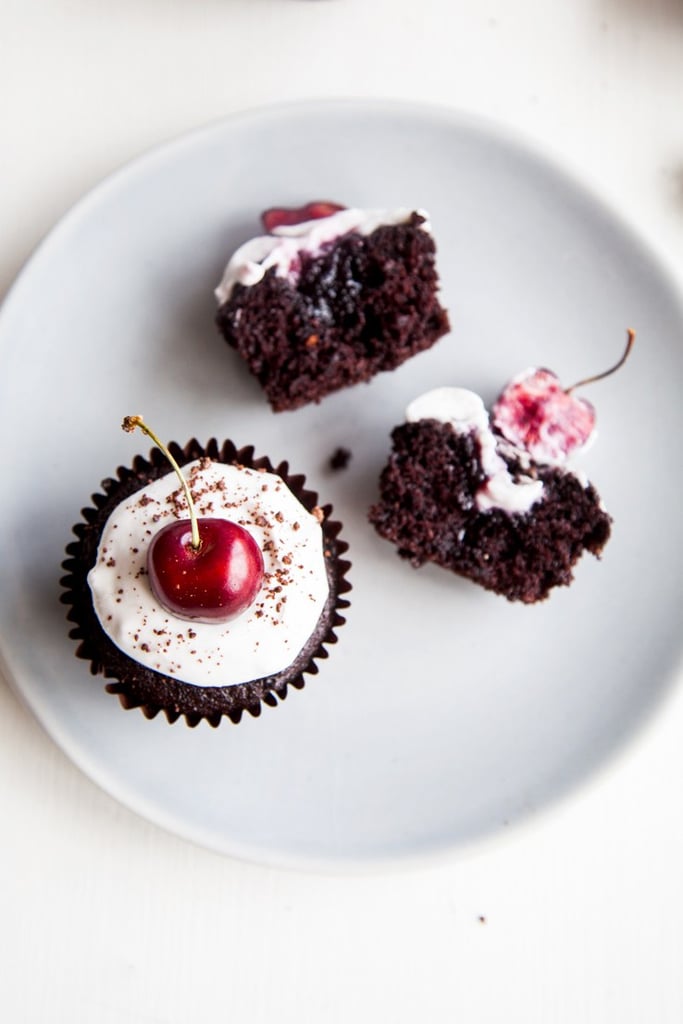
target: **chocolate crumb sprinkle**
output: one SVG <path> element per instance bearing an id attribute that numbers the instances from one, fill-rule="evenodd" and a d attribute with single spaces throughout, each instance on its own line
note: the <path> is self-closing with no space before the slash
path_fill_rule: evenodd
<path id="1" fill-rule="evenodd" d="M 351 451 L 344 447 L 337 447 L 329 459 L 329 468 L 334 471 L 340 471 L 346 469 L 351 459 L 352 455 Z"/>

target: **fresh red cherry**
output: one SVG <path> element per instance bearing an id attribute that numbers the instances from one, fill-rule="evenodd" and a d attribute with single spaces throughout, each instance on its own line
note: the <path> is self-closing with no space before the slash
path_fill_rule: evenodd
<path id="1" fill-rule="evenodd" d="M 265 230 L 270 233 L 277 227 L 294 225 L 312 220 L 321 219 L 329 216 L 344 209 L 344 206 L 328 201 L 313 201 L 299 208 L 271 208 L 263 212 L 261 217 Z"/>
<path id="2" fill-rule="evenodd" d="M 629 329 L 625 351 L 617 364 L 601 374 L 585 379 L 564 390 L 556 374 L 546 369 L 531 369 L 514 378 L 505 388 L 493 406 L 492 421 L 494 428 L 516 447 L 526 451 L 537 463 L 562 464 L 588 443 L 595 429 L 596 414 L 592 404 L 572 394 L 577 388 L 604 378 L 614 372 L 625 362 L 635 339 L 635 333 Z"/>
<path id="3" fill-rule="evenodd" d="M 264 570 L 262 554 L 252 535 L 237 523 L 217 518 L 199 518 L 198 523 L 200 543 L 197 550 L 192 545 L 192 525 L 190 519 L 169 523 L 155 535 L 148 550 L 147 567 L 151 587 L 158 600 L 167 610 L 180 617 L 211 622 L 225 622 L 239 615 L 253 603 L 262 585 Z"/>
<path id="4" fill-rule="evenodd" d="M 187 502 L 190 518 L 173 522 L 164 527 L 153 537 L 148 550 L 147 567 L 151 589 L 162 606 L 178 617 L 204 622 L 226 622 L 247 609 L 254 601 L 262 585 L 264 570 L 262 554 L 251 534 L 241 526 L 230 521 L 216 518 L 197 518 L 192 495 L 183 473 L 168 449 L 144 422 L 141 416 L 126 416 L 122 425 L 128 433 L 140 428 L 164 453 L 179 479 Z"/>

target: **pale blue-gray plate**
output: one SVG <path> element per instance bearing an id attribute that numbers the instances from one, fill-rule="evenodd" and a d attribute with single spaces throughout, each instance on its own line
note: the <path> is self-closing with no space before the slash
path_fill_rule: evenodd
<path id="1" fill-rule="evenodd" d="M 269 864 L 319 867 L 405 860 L 458 848 L 505 829 L 575 789 L 638 733 L 680 673 L 681 570 L 679 452 L 683 427 L 680 396 L 683 307 L 670 280 L 644 244 L 604 204 L 551 163 L 501 130 L 446 110 L 382 102 L 332 101 L 277 107 L 238 115 L 149 153 L 102 183 L 67 215 L 32 257 L 5 301 L 0 318 L 0 414 L 6 461 L 0 518 L 4 584 L 0 597 L 0 646 L 8 675 L 49 734 L 87 775 L 124 804 L 174 833 L 232 855 Z M 165 439 L 228 437 L 304 473 L 344 523 L 353 566 L 349 618 L 320 673 L 276 708 L 232 726 L 190 728 L 124 710 L 75 655 L 59 594 L 60 563 L 73 526 L 101 480 L 150 446 L 118 429 L 127 413 L 141 413 Z M 470 386 L 490 401 L 510 376 L 529 365 L 551 366 L 567 385 L 616 361 L 629 326 L 638 331 L 633 357 L 618 374 L 594 386 L 589 396 L 598 409 L 600 437 L 581 463 L 614 518 L 613 536 L 600 562 L 586 555 L 572 584 L 536 607 L 516 606 L 433 567 L 413 571 L 365 521 L 389 447 L 389 434 L 412 397 L 441 383 Z M 425 207 L 431 214 L 452 334 L 399 370 L 296 413 L 273 415 L 243 365 L 215 333 L 213 288 L 232 249 L 256 231 L 259 211 L 274 204 L 297 205 L 317 197 L 351 205 Z M 326 462 L 340 444 L 353 452 L 348 469 L 332 474 Z"/>

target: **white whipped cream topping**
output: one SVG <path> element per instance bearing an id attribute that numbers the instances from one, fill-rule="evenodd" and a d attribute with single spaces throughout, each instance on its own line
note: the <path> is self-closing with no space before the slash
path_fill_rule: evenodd
<path id="1" fill-rule="evenodd" d="M 543 497 L 543 481 L 522 477 L 515 480 L 497 450 L 497 440 L 490 428 L 488 414 L 480 396 L 467 389 L 452 387 L 441 387 L 426 393 L 414 400 L 408 407 L 406 414 L 407 422 L 416 422 L 423 419 L 431 419 L 450 424 L 458 434 L 474 433 L 480 445 L 482 467 L 488 479 L 475 495 L 476 506 L 482 511 L 495 508 L 511 513 L 524 513 Z"/>
<path id="2" fill-rule="evenodd" d="M 392 210 L 379 209 L 369 210 L 352 208 L 339 211 L 327 217 L 311 220 L 297 224 L 277 227 L 270 235 L 256 237 L 243 244 L 232 256 L 226 267 L 220 284 L 214 292 L 220 306 L 228 299 L 236 282 L 249 287 L 259 282 L 273 266 L 277 275 L 295 280 L 298 272 L 301 254 L 318 255 L 325 245 L 337 238 L 352 232 L 367 236 L 381 226 L 391 226 L 407 222 L 414 210 L 401 208 Z M 426 220 L 419 226 L 426 231 L 431 231 L 428 215 L 422 210 L 417 211 Z"/>
<path id="3" fill-rule="evenodd" d="M 97 616 L 113 643 L 136 662 L 184 682 L 205 687 L 232 685 L 277 673 L 290 665 L 313 633 L 329 593 L 320 522 L 304 508 L 278 475 L 201 459 L 184 467 L 199 515 L 229 519 L 242 525 L 253 535 L 263 553 L 265 573 L 263 586 L 253 605 L 236 619 L 226 623 L 203 623 L 177 618 L 161 607 L 153 595 L 146 572 L 147 550 L 154 534 L 166 524 L 189 514 L 176 476 L 173 472 L 146 486 L 118 505 L 104 527 L 95 564 L 88 577 Z"/>

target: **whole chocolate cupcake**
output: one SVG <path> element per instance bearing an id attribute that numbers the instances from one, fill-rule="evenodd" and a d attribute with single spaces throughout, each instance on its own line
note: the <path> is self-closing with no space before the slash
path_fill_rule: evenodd
<path id="1" fill-rule="evenodd" d="M 331 506 L 319 506 L 316 493 L 306 489 L 304 475 L 291 475 L 286 461 L 274 468 L 268 458 L 254 458 L 253 446 L 239 449 L 230 441 L 201 444 L 193 439 L 183 447 L 171 442 L 167 450 L 182 468 L 198 515 L 200 531 L 195 559 L 186 496 L 162 451 L 154 448 L 147 459 L 137 455 L 131 468 L 120 467 L 115 478 L 106 479 L 74 529 L 77 540 L 68 545 L 62 600 L 69 606 L 70 636 L 79 642 L 76 655 L 91 662 L 91 671 L 113 680 L 105 687 L 127 708 L 139 707 L 149 719 L 163 711 L 170 723 L 182 716 L 191 727 L 204 718 L 215 727 L 225 715 L 237 724 L 245 710 L 259 716 L 262 703 L 274 706 L 286 697 L 289 687 L 303 688 L 305 674 L 318 672 L 317 659 L 328 657 L 327 645 L 336 642 L 335 628 L 345 622 L 339 610 L 348 606 L 348 562 L 341 558 L 348 545 L 338 537 L 342 526 L 331 518 Z M 213 543 L 227 545 L 230 567 L 215 565 L 224 555 L 210 551 Z M 157 440 L 136 416 L 133 423 Z M 212 529 L 221 535 L 216 541 L 203 531 Z"/>

